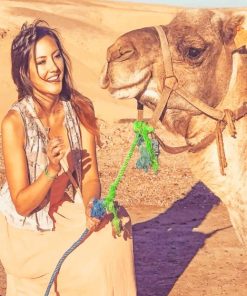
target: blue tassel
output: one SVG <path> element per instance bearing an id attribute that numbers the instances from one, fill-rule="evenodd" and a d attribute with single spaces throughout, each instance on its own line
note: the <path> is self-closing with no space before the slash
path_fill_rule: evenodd
<path id="1" fill-rule="evenodd" d="M 145 147 L 145 142 L 143 146 L 143 144 L 139 147 L 140 157 L 137 161 L 136 163 L 136 167 L 139 169 L 143 169 L 146 173 L 151 165 L 151 161 L 150 156 Z"/>
<path id="2" fill-rule="evenodd" d="M 106 210 L 104 206 L 103 199 L 94 199 L 93 202 L 93 206 L 91 212 L 91 217 L 96 217 L 94 218 L 102 219 L 105 214 L 106 214 Z"/>
<path id="3" fill-rule="evenodd" d="M 143 169 L 146 173 L 152 164 L 150 155 L 147 150 L 146 147 L 144 140 L 140 137 L 137 144 L 139 147 L 140 157 L 137 161 L 136 163 L 136 167 L 139 169 Z M 157 140 L 156 139 L 152 139 L 152 147 L 155 155 L 158 156 L 160 152 L 159 149 L 159 144 Z"/>

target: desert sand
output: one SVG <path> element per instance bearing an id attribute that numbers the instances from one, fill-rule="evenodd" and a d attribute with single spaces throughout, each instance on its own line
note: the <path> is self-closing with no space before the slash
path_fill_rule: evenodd
<path id="1" fill-rule="evenodd" d="M 178 9 L 157 5 L 150 6 L 137 4 L 115 3 L 104 1 L 81 1 L 77 0 L 47 1 L 6 1 L 2 0 L 0 8 L 0 46 L 1 64 L 2 70 L 0 74 L 1 87 L 0 92 L 0 122 L 8 107 L 16 98 L 16 94 L 15 87 L 11 79 L 10 56 L 10 48 L 13 38 L 17 33 L 24 22 L 31 22 L 35 19 L 41 19 L 47 21 L 51 27 L 57 28 L 61 35 L 64 46 L 72 60 L 73 75 L 75 87 L 93 100 L 98 118 L 109 120 L 114 120 L 120 118 L 133 117 L 135 113 L 134 102 L 121 102 L 121 109 L 119 109 L 119 102 L 114 101 L 104 90 L 100 89 L 99 82 L 99 75 L 104 62 L 107 47 L 120 35 L 131 29 L 133 29 L 143 26 L 156 25 L 169 22 L 173 17 Z"/>
<path id="2" fill-rule="evenodd" d="M 163 296 L 167 295 L 178 296 L 243 296 L 247 294 L 246 276 L 247 272 L 247 251 L 239 244 L 232 228 L 225 208 L 216 197 L 202 184 L 191 175 L 185 154 L 175 155 L 160 154 L 160 170 L 157 175 L 152 172 L 145 173 L 136 169 L 135 165 L 138 155 L 137 151 L 128 167 L 125 177 L 119 188 L 117 196 L 118 201 L 127 207 L 131 215 L 134 229 L 134 241 L 135 261 L 138 291 L 138 296 Z M 133 139 L 132 122 L 136 116 L 135 101 L 115 101 L 99 85 L 99 75 L 104 62 L 107 48 L 118 36 L 130 30 L 141 27 L 168 23 L 180 9 L 178 8 L 159 5 L 124 3 L 116 3 L 108 1 L 72 0 L 6 1 L 2 0 L 0 6 L 0 59 L 1 63 L 0 80 L 0 122 L 10 106 L 16 99 L 16 90 L 11 78 L 10 59 L 10 44 L 24 22 L 30 22 L 37 18 L 47 21 L 51 27 L 57 28 L 61 35 L 63 43 L 72 61 L 72 71 L 76 89 L 92 99 L 101 128 L 103 147 L 97 151 L 104 196 L 115 177 Z M 0 265 L 0 296 L 5 295 L 6 282 L 3 268 Z M 0 151 L 0 186 L 4 181 L 4 165 Z M 146 111 L 145 116 L 149 116 L 150 112 Z"/>

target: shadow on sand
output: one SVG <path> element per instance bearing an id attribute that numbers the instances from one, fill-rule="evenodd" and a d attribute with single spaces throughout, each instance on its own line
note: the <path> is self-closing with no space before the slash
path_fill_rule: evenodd
<path id="1" fill-rule="evenodd" d="M 133 225 L 134 237 L 135 267 L 137 280 L 138 296 L 167 296 L 177 281 L 198 251 L 203 246 L 206 239 L 211 235 L 193 231 L 193 228 L 198 227 L 202 222 L 210 211 L 215 205 L 219 204 L 220 200 L 201 183 L 197 183 L 185 198 L 177 201 L 165 212 L 153 219 L 145 222 Z"/>

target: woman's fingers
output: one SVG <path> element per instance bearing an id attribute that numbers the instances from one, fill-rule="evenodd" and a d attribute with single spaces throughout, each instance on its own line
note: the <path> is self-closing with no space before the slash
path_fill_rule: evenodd
<path id="1" fill-rule="evenodd" d="M 48 149 L 53 150 L 53 149 L 61 146 L 64 145 L 64 141 L 63 143 L 62 139 L 58 138 L 57 138 L 50 140 L 48 143 Z"/>
<path id="2" fill-rule="evenodd" d="M 91 230 L 92 231 L 96 230 L 99 225 L 101 222 L 101 220 L 95 217 L 91 217 L 91 213 L 93 206 L 93 199 L 91 199 L 87 205 L 86 209 L 87 221 L 87 228 Z"/>
<path id="3" fill-rule="evenodd" d="M 51 149 L 51 152 L 52 156 L 56 157 L 57 156 L 61 153 L 63 152 L 64 148 L 65 148 L 63 144 L 58 145 L 60 146 L 55 146 L 55 147 Z"/>
<path id="4" fill-rule="evenodd" d="M 99 225 L 101 221 L 101 220 L 94 218 L 91 217 L 87 219 L 87 223 L 85 224 L 87 224 L 87 228 L 92 231 L 94 231 Z"/>
<path id="5" fill-rule="evenodd" d="M 49 141 L 47 147 L 47 155 L 51 163 L 58 164 L 63 157 L 64 157 L 65 153 L 65 146 L 63 140 L 59 137 L 55 138 L 54 138 Z"/>
<path id="6" fill-rule="evenodd" d="M 95 225 L 93 222 L 94 221 L 92 221 L 89 219 L 88 218 L 86 225 L 89 230 L 92 231 L 94 230 L 96 226 Z"/>
<path id="7" fill-rule="evenodd" d="M 102 221 L 101 220 L 94 217 L 90 218 L 92 219 L 94 224 L 96 225 L 100 225 L 98 224 Z"/>

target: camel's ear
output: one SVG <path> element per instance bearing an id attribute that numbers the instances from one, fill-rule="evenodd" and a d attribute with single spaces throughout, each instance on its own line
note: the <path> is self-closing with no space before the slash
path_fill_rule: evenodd
<path id="1" fill-rule="evenodd" d="M 234 40 L 235 37 L 237 33 L 237 31 L 243 23 L 245 18 L 244 17 L 243 15 L 233 15 L 235 16 L 231 16 L 228 20 L 227 19 L 223 25 L 223 37 L 224 43 L 228 44 L 229 43 Z"/>

